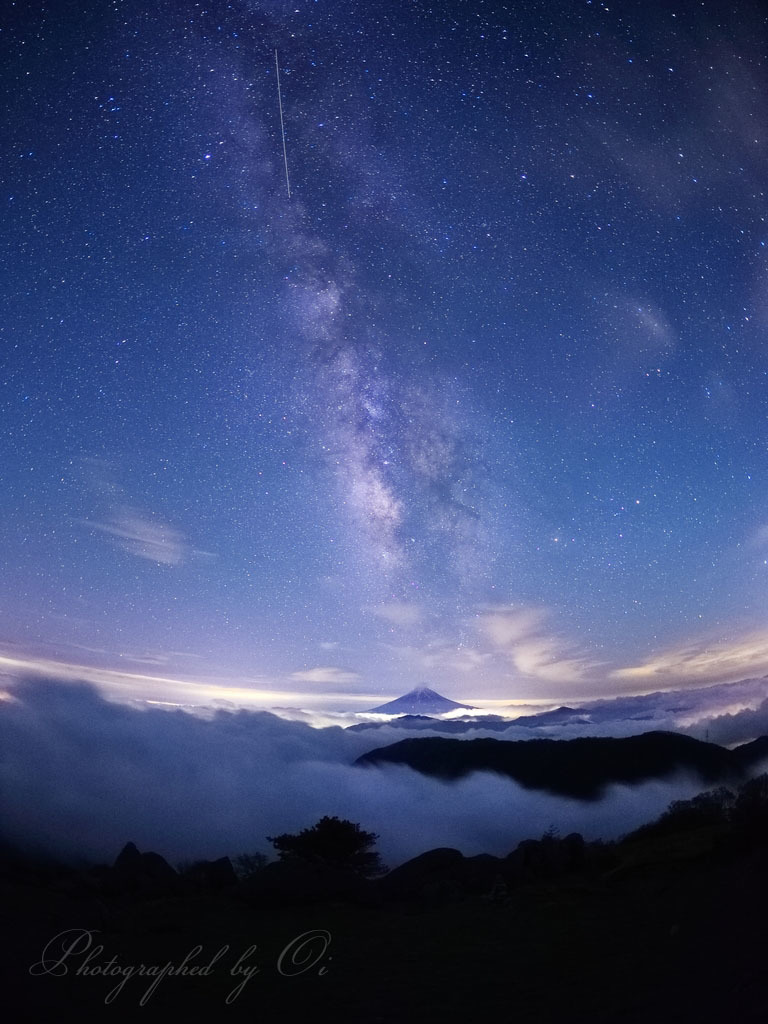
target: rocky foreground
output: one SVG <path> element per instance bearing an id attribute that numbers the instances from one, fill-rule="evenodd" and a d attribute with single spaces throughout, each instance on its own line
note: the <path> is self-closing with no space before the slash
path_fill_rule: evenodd
<path id="1" fill-rule="evenodd" d="M 227 858 L 174 869 L 161 857 L 128 844 L 111 866 L 76 868 L 31 859 L 6 848 L 2 861 L 3 993 L 7 1020 L 52 1021 L 65 1010 L 69 1019 L 123 1021 L 147 1019 L 300 1021 L 321 1018 L 342 1022 L 506 1021 L 675 1022 L 765 1021 L 768 902 L 768 778 L 747 783 L 737 801 L 724 790 L 674 806 L 663 818 L 617 843 L 585 843 L 581 837 L 548 835 L 521 843 L 506 857 L 464 857 L 454 849 L 431 850 L 378 878 L 362 878 L 338 866 L 289 860 L 270 863 L 239 879 Z"/>

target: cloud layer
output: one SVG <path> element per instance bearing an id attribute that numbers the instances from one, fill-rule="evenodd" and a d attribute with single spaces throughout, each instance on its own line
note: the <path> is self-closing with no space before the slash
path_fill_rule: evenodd
<path id="1" fill-rule="evenodd" d="M 318 729 L 263 712 L 219 711 L 206 720 L 180 711 L 132 708 L 104 701 L 90 685 L 40 679 L 17 684 L 0 707 L 1 782 L 4 832 L 12 840 L 102 860 L 111 860 L 127 840 L 175 860 L 260 850 L 272 853 L 265 836 L 308 827 L 326 813 L 349 818 L 380 834 L 379 849 L 390 866 L 435 846 L 455 846 L 467 854 L 509 852 L 521 838 L 539 835 L 553 825 L 563 833 L 577 829 L 588 837 L 615 837 L 660 814 L 672 799 L 687 798 L 702 788 L 699 782 L 683 777 L 634 787 L 615 787 L 598 803 L 584 804 L 521 789 L 509 780 L 481 773 L 453 785 L 424 777 L 406 768 L 362 769 L 351 764 L 361 753 L 381 744 L 381 735 L 349 732 L 337 727 Z"/>

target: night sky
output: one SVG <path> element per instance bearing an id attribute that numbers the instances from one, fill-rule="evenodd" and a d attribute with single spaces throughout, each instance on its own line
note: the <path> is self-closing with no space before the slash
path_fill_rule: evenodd
<path id="1" fill-rule="evenodd" d="M 0 68 L 3 110 L 1 184 L 0 457 L 0 668 L 91 679 L 142 699 L 362 707 L 424 683 L 459 701 L 563 701 L 727 681 L 768 672 L 768 74 L 768 21 L 758 5 L 415 0 L 29 2 L 3 5 Z M 291 196 L 286 191 L 274 51 L 278 52 Z"/>

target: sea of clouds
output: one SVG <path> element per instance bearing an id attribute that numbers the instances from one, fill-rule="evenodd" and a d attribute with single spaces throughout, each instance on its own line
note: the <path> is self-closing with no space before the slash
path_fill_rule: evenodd
<path id="1" fill-rule="evenodd" d="M 275 853 L 266 837 L 311 826 L 325 814 L 347 818 L 380 835 L 377 847 L 389 867 L 436 846 L 455 846 L 468 856 L 482 852 L 505 855 L 523 838 L 537 837 L 553 826 L 563 835 L 577 830 L 587 838 L 614 838 L 659 815 L 673 799 L 687 799 L 703 789 L 700 781 L 683 775 L 633 786 L 611 786 L 599 801 L 581 802 L 526 789 L 500 776 L 482 772 L 453 783 L 425 777 L 404 766 L 360 767 L 352 763 L 364 752 L 409 735 L 390 726 L 379 730 L 352 731 L 336 726 L 318 728 L 266 712 L 217 710 L 206 716 L 156 707 L 137 707 L 106 701 L 93 686 L 47 678 L 14 682 L 0 708 L 0 808 L 4 840 L 71 858 L 111 862 L 127 841 L 162 854 L 172 862 L 252 852 Z M 768 731 L 768 701 L 757 708 L 714 718 L 709 725 L 713 740 L 730 741 Z M 530 738 L 543 732 L 515 727 L 504 738 Z M 580 735 L 604 733 L 605 723 L 580 727 Z M 634 732 L 658 727 L 658 722 L 634 722 Z M 568 736 L 576 727 L 569 726 L 546 734 Z"/>

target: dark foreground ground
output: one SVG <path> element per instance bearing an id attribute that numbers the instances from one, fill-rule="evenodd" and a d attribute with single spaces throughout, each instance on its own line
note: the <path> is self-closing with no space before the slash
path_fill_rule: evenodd
<path id="1" fill-rule="evenodd" d="M 304 1022 L 323 1021 L 399 1024 L 410 1022 L 655 1022 L 767 1022 L 768 1010 L 768 848 L 764 843 L 720 842 L 707 832 L 635 842 L 601 865 L 494 893 L 426 892 L 417 898 L 352 904 L 321 900 L 310 905 L 266 908 L 244 901 L 241 888 L 138 901 L 122 896 L 88 896 L 7 872 L 2 885 L 2 1000 L 4 1021 L 139 1021 L 143 1020 Z M 198 977 L 166 974 L 147 997 L 156 976 L 132 976 L 112 999 L 110 995 L 124 975 L 102 976 L 103 969 L 182 967 L 205 967 Z M 62 961 L 64 943 L 73 948 Z"/>

